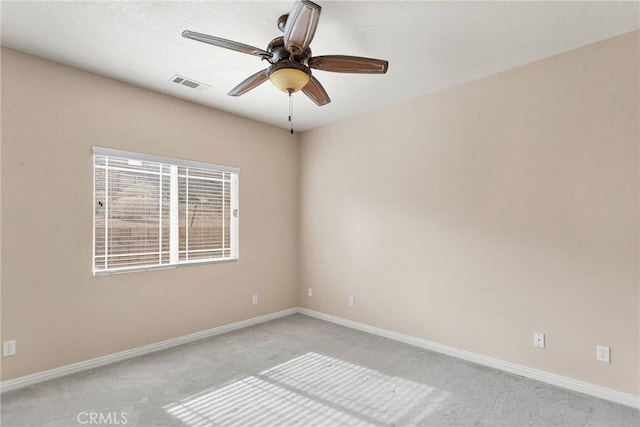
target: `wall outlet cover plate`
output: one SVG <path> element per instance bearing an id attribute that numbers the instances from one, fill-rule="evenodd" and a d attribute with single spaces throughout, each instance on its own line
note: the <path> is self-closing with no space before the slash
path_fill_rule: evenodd
<path id="1" fill-rule="evenodd" d="M 540 333 L 536 332 L 534 334 L 534 346 L 541 348 L 544 348 L 545 346 L 545 337 L 544 333 Z"/>

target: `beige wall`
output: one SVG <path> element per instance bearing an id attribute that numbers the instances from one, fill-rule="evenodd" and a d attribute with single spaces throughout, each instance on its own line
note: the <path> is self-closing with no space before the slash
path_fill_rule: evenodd
<path id="1" fill-rule="evenodd" d="M 369 114 L 303 133 L 301 154 L 300 221 L 301 253 L 299 303 L 312 309 L 633 394 L 639 394 L 639 184 L 639 38 L 636 32 Z M 611 365 L 595 361 L 596 344 L 611 346 Z M 533 348 L 533 331 L 546 332 L 547 349 Z M 356 296 L 356 307 L 347 306 L 348 295 Z M 306 297 L 306 287 L 313 287 L 313 298 Z"/>
<path id="2" fill-rule="evenodd" d="M 9 379 L 296 306 L 297 264 L 297 209 L 298 143 L 287 131 L 224 113 L 3 48 L 2 63 L 2 339 L 17 339 L 17 356 L 3 359 L 2 380 Z M 92 273 L 92 145 L 240 167 L 240 258 L 238 262 L 94 277 Z M 251 294 L 259 293 L 259 305 L 251 305 Z"/>

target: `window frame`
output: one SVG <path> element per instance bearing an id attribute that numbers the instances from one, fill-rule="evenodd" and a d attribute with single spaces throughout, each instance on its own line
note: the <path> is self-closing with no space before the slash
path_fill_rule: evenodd
<path id="1" fill-rule="evenodd" d="M 239 260 L 239 179 L 240 169 L 235 167 L 148 154 L 138 153 L 102 147 L 94 146 L 92 150 L 93 201 L 92 222 L 93 226 L 92 231 L 93 238 L 92 251 L 92 270 L 94 276 L 172 268 L 195 265 L 235 262 Z M 181 167 L 201 169 L 209 171 L 230 173 L 230 223 L 229 227 L 230 239 L 230 253 L 228 257 L 185 260 L 180 260 L 179 249 L 179 239 L 172 240 L 169 263 L 109 268 L 96 270 L 96 219 L 97 215 L 96 206 L 96 156 L 114 157 L 133 161 L 152 162 L 177 168 Z M 177 215 L 179 194 L 179 188 L 171 182 L 171 195 L 170 210 L 176 210 L 171 215 Z M 178 227 L 174 229 L 172 224 L 170 234 L 178 235 Z M 108 224 L 106 216 L 104 225 Z M 108 170 L 105 164 L 105 172 Z"/>

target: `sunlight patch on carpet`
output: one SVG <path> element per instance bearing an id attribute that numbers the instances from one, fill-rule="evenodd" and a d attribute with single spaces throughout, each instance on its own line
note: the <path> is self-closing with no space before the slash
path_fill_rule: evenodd
<path id="1" fill-rule="evenodd" d="M 221 426 L 281 425 L 329 425 L 352 426 L 375 425 L 415 425 L 424 420 L 445 401 L 449 393 L 417 382 L 385 374 L 373 369 L 312 352 L 267 370 L 257 375 L 247 377 L 216 389 L 206 391 L 166 406 L 166 411 L 190 427 Z"/>

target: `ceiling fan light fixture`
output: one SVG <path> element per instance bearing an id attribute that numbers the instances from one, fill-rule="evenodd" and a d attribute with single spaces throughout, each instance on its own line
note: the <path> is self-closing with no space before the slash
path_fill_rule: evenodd
<path id="1" fill-rule="evenodd" d="M 292 68 L 283 68 L 273 72 L 270 76 L 269 79 L 275 87 L 284 92 L 297 92 L 307 85 L 309 79 L 309 75 L 303 71 Z"/>
<path id="2" fill-rule="evenodd" d="M 310 77 L 308 73 L 302 70 L 295 68 L 280 68 L 270 73 L 269 78 L 272 84 L 281 91 L 294 93 L 299 91 L 306 86 L 309 81 Z"/>

